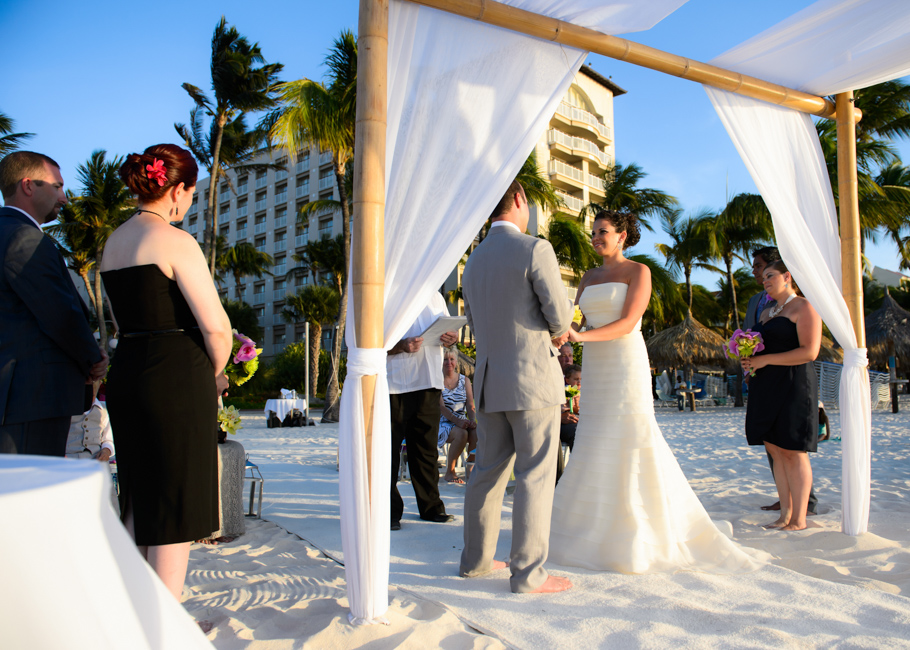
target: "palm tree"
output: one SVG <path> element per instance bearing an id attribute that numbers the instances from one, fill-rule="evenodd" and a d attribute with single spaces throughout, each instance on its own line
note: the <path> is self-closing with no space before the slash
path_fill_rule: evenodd
<path id="1" fill-rule="evenodd" d="M 569 268 L 575 276 L 576 281 L 580 280 L 585 271 L 598 265 L 602 261 L 593 248 L 587 235 L 578 219 L 568 215 L 556 213 L 548 220 L 546 233 L 537 236 L 548 241 L 552 246 L 557 259 L 561 267 Z"/>
<path id="2" fill-rule="evenodd" d="M 296 295 L 289 295 L 286 300 L 286 305 L 282 312 L 283 319 L 289 323 L 296 323 L 302 320 L 310 323 L 309 341 L 310 381 L 310 394 L 315 396 L 318 382 L 319 356 L 320 343 L 323 323 L 331 322 L 337 315 L 340 295 L 334 288 L 322 285 L 308 285 L 299 290 Z"/>
<path id="3" fill-rule="evenodd" d="M 774 235 L 770 214 L 761 196 L 756 194 L 741 193 L 729 201 L 723 211 L 703 222 L 703 234 L 707 241 L 706 255 L 708 259 L 718 259 L 723 261 L 725 268 L 726 286 L 730 292 L 729 296 L 732 304 L 732 313 L 737 330 L 740 325 L 736 291 L 737 284 L 732 269 L 734 258 L 742 261 L 746 260 L 750 249 L 757 241 L 772 239 Z"/>
<path id="4" fill-rule="evenodd" d="M 86 231 L 78 226 L 84 218 L 81 212 L 81 208 L 73 192 L 67 189 L 68 202 L 61 210 L 55 223 L 46 227 L 44 231 L 57 238 L 61 252 L 66 260 L 68 267 L 76 273 L 82 279 L 93 310 L 96 310 L 95 295 L 88 274 L 95 268 L 94 249 L 90 242 L 85 243 Z"/>
<path id="5" fill-rule="evenodd" d="M 343 288 L 346 284 L 347 272 L 343 247 L 343 235 L 338 235 L 334 238 L 328 238 L 310 242 L 302 249 L 301 253 L 292 255 L 293 260 L 305 264 L 313 273 L 315 278 L 316 274 L 321 272 L 328 275 L 328 281 L 332 283 L 340 296 Z"/>
<path id="6" fill-rule="evenodd" d="M 77 172 L 81 185 L 81 194 L 73 198 L 72 221 L 64 221 L 59 224 L 61 229 L 80 250 L 80 254 L 91 255 L 96 271 L 94 275 L 94 305 L 98 319 L 100 338 L 103 343 L 108 340 L 103 308 L 101 274 L 97 272 L 106 242 L 115 229 L 128 219 L 135 207 L 135 202 L 130 191 L 121 180 L 119 174 L 122 157 L 107 161 L 104 149 L 93 152 L 88 162 L 78 165 Z"/>
<path id="7" fill-rule="evenodd" d="M 221 152 L 225 125 L 243 113 L 271 109 L 276 103 L 273 96 L 278 74 L 284 67 L 280 63 L 267 64 L 257 43 L 252 44 L 233 27 L 228 27 L 223 15 L 213 34 L 211 52 L 211 71 L 214 102 L 199 88 L 188 83 L 181 84 L 195 102 L 197 107 L 213 118 L 208 211 L 208 218 L 204 233 L 204 251 L 209 260 L 213 277 L 215 268 L 214 237 L 217 227 L 216 202 L 219 177 L 222 173 Z"/>
<path id="8" fill-rule="evenodd" d="M 550 211 L 555 212 L 563 206 L 563 202 L 557 194 L 553 186 L 539 167 L 536 149 L 534 149 L 523 164 L 515 180 L 519 181 L 524 189 L 528 203 Z"/>
<path id="9" fill-rule="evenodd" d="M 331 152 L 334 175 L 338 187 L 341 212 L 344 268 L 348 268 L 350 259 L 350 214 L 348 194 L 345 179 L 347 168 L 354 155 L 354 135 L 356 104 L 357 46 L 353 32 L 345 29 L 335 41 L 325 60 L 328 71 L 326 83 L 305 79 L 279 84 L 279 92 L 283 106 L 271 114 L 266 122 L 270 127 L 270 136 L 279 145 L 291 152 L 296 152 L 305 146 L 317 146 L 320 151 Z M 347 287 L 342 283 L 337 321 L 338 329 L 332 356 L 334 369 L 339 368 L 347 308 Z M 326 393 L 326 406 L 323 417 L 324 421 L 338 421 L 338 385 L 337 372 L 333 372 Z"/>
<path id="10" fill-rule="evenodd" d="M 18 149 L 21 142 L 35 135 L 32 133 L 14 133 L 14 120 L 0 111 L 0 157 L 4 157 L 7 154 Z"/>
<path id="11" fill-rule="evenodd" d="M 694 215 L 683 218 L 680 210 L 660 215 L 664 232 L 670 237 L 672 244 L 659 243 L 654 246 L 665 258 L 669 267 L 682 270 L 684 274 L 688 309 L 691 314 L 693 303 L 693 291 L 691 277 L 693 269 L 700 268 L 720 273 L 720 270 L 704 261 L 708 243 L 704 233 L 703 223 L 715 216 L 709 210 L 703 210 Z"/>
<path id="12" fill-rule="evenodd" d="M 672 323 L 681 321 L 684 317 L 686 307 L 677 283 L 673 273 L 651 256 L 643 254 L 629 255 L 628 259 L 646 265 L 650 269 L 652 293 L 648 306 L 642 317 L 642 329 L 652 336 Z"/>
<path id="13" fill-rule="evenodd" d="M 876 137 L 888 140 L 910 136 L 910 86 L 902 80 L 896 79 L 854 91 L 854 102 L 856 107 L 862 110 L 863 117 L 856 127 L 858 141 L 872 140 Z"/>
<path id="14" fill-rule="evenodd" d="M 260 279 L 265 274 L 271 275 L 268 269 L 274 264 L 273 256 L 258 250 L 248 242 L 238 242 L 218 255 L 216 262 L 217 269 L 233 275 L 235 282 L 235 296 L 239 299 L 243 277 L 253 276 Z"/>
<path id="15" fill-rule="evenodd" d="M 230 321 L 232 328 L 252 339 L 257 342 L 262 342 L 263 330 L 259 324 L 259 320 L 254 308 L 245 302 L 238 300 L 231 300 L 224 297 L 221 302 Z"/>
<path id="16" fill-rule="evenodd" d="M 593 217 L 600 210 L 610 210 L 622 212 L 630 212 L 636 215 L 643 226 L 653 232 L 648 219 L 649 216 L 667 217 L 678 208 L 678 199 L 660 190 L 649 188 L 641 188 L 637 186 L 647 175 L 638 164 L 632 163 L 625 166 L 617 163 L 605 171 L 603 175 L 605 198 L 599 203 L 593 202 L 583 208 L 581 218 Z"/>

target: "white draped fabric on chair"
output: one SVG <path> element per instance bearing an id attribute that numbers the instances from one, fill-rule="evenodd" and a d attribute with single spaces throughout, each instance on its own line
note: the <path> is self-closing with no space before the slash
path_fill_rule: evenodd
<path id="1" fill-rule="evenodd" d="M 585 52 L 398 0 L 390 0 L 389 33 L 387 151 L 386 168 L 384 349 L 394 346 L 456 264 L 533 147 L 585 57 Z M 347 310 L 348 373 L 342 398 L 339 439 L 341 524 L 351 621 L 360 624 L 381 623 L 388 606 L 390 443 L 388 385 L 385 376 L 385 350 L 364 350 L 356 347 L 352 309 Z M 505 0 L 507 4 L 612 34 L 646 30 L 683 4 L 685 0 Z M 360 376 L 378 375 L 373 414 L 372 473 L 368 473 Z M 839 278 L 835 219 L 830 211 L 823 216 L 836 239 L 824 243 L 823 254 L 834 278 Z M 844 309 L 842 322 L 831 329 L 846 347 L 852 332 Z M 837 292 L 837 282 L 806 291 L 810 298 Z M 862 370 L 862 352 L 851 352 L 851 368 Z M 831 203 L 829 188 L 817 191 L 818 204 Z M 795 218 L 774 208 L 776 224 Z M 794 243 L 780 243 L 789 262 Z M 795 273 L 802 286 L 808 284 L 801 269 Z M 868 428 L 868 393 L 865 389 L 866 423 Z M 857 396 L 855 411 L 863 411 Z"/>

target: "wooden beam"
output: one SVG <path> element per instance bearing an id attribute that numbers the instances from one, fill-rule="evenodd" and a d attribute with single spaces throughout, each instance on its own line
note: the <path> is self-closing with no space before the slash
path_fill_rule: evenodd
<path id="1" fill-rule="evenodd" d="M 859 218 L 855 122 L 850 117 L 853 104 L 853 91 L 836 94 L 837 115 L 837 140 L 840 232 L 842 263 L 842 289 L 856 336 L 858 347 L 865 348 L 865 343 L 861 250 L 861 231 Z"/>
<path id="2" fill-rule="evenodd" d="M 673 54 L 589 29 L 489 0 L 409 0 L 412 2 L 561 44 L 592 52 L 720 89 L 825 118 L 835 119 L 835 104 L 824 98 Z M 862 114 L 851 105 L 856 122 Z"/>
<path id="3" fill-rule="evenodd" d="M 356 108 L 353 209 L 352 278 L 356 344 L 360 348 L 382 348 L 384 343 L 383 295 L 384 291 L 384 218 L 387 100 L 388 0 L 360 0 L 358 35 L 357 103 Z M 372 488 L 372 429 L 376 375 L 362 377 L 368 483 Z"/>

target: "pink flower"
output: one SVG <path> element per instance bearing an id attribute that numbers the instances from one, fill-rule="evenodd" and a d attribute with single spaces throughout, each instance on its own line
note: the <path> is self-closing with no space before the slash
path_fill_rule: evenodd
<path id="1" fill-rule="evenodd" d="M 238 341 L 243 345 L 255 346 L 255 342 L 248 337 L 242 334 L 234 332 L 234 338 Z"/>
<path id="2" fill-rule="evenodd" d="M 258 354 L 254 344 L 250 343 L 243 343 L 238 351 L 235 355 L 233 360 L 235 364 L 243 363 L 256 358 Z"/>
<path id="3" fill-rule="evenodd" d="M 166 173 L 166 169 L 162 160 L 155 158 L 153 160 L 153 165 L 146 165 L 147 172 L 147 176 L 150 180 L 157 181 L 159 186 L 163 186 L 167 183 Z"/>

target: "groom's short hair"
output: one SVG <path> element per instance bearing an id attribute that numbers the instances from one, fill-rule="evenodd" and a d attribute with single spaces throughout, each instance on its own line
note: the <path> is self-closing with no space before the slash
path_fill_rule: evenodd
<path id="1" fill-rule="evenodd" d="M 48 156 L 35 152 L 19 150 L 9 154 L 0 160 L 0 192 L 5 199 L 10 199 L 16 194 L 19 184 L 22 180 L 31 176 L 43 174 L 45 162 L 59 169 L 59 164 Z"/>
<path id="2" fill-rule="evenodd" d="M 515 195 L 520 193 L 523 199 L 527 202 L 525 191 L 523 187 L 518 180 L 513 180 L 502 198 L 496 206 L 488 219 L 496 219 L 509 212 Z"/>

